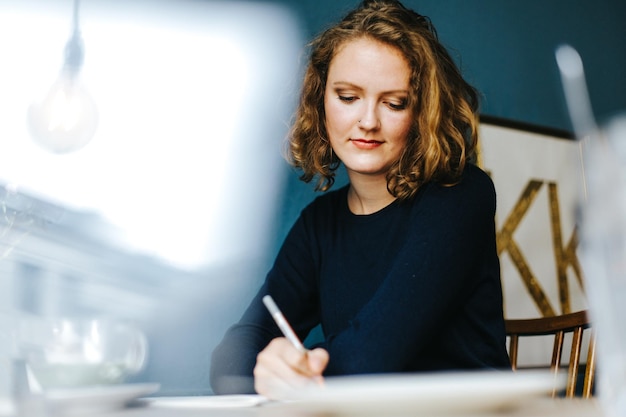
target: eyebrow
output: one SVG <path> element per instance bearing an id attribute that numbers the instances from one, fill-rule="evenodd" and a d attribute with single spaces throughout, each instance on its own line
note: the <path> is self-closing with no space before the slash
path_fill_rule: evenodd
<path id="1" fill-rule="evenodd" d="M 363 88 L 355 84 L 345 81 L 337 81 L 330 84 L 334 87 L 344 87 L 351 88 L 359 90 L 363 90 Z M 395 90 L 383 91 L 382 94 L 409 94 L 409 90 L 407 89 L 397 89 L 399 90 Z"/>

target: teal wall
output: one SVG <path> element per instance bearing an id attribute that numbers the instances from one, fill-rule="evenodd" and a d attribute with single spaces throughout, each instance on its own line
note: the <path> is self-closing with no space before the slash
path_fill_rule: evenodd
<path id="1" fill-rule="evenodd" d="M 569 130 L 571 126 L 567 116 L 554 56 L 555 47 L 567 42 L 579 51 L 585 64 L 591 97 L 596 113 L 600 119 L 626 108 L 626 0 L 404 0 L 405 5 L 431 18 L 443 43 L 457 60 L 467 80 L 474 84 L 483 95 L 482 113 L 489 115 L 554 128 Z M 301 19 L 307 35 L 311 37 L 336 20 L 357 4 L 357 0 L 277 0 L 293 9 Z"/>
<path id="2" fill-rule="evenodd" d="M 465 76 L 482 94 L 481 114 L 549 128 L 571 131 L 571 124 L 567 113 L 554 53 L 559 44 L 568 43 L 578 50 L 584 62 L 591 99 L 597 118 L 601 121 L 626 108 L 626 0 L 405 0 L 404 4 L 431 19 L 438 32 L 440 39 L 457 61 Z M 358 0 L 275 0 L 289 7 L 299 16 L 306 37 L 310 38 L 340 18 L 357 4 Z M 277 248 L 303 206 L 314 197 L 311 186 L 301 183 L 294 172 L 287 182 L 282 209 L 278 214 L 276 242 Z M 346 180 L 341 175 L 339 183 Z"/>

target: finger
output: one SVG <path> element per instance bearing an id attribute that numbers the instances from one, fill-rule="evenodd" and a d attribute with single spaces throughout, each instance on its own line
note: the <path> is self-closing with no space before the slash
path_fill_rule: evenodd
<path id="1" fill-rule="evenodd" d="M 255 390 L 260 394 L 272 399 L 288 399 L 293 391 L 305 386 L 311 382 L 311 377 L 306 376 L 296 371 L 286 362 L 279 360 L 270 360 L 268 361 L 259 361 L 254 369 L 254 374 Z"/>
<path id="2" fill-rule="evenodd" d="M 308 351 L 304 352 L 294 347 L 293 344 L 283 337 L 279 337 L 272 340 L 266 349 L 262 353 L 268 353 L 267 357 L 261 359 L 267 359 L 268 365 L 279 367 L 278 369 L 285 370 L 281 367 L 286 364 L 291 370 L 291 371 L 307 377 L 315 376 L 319 374 L 311 369 L 308 360 Z"/>
<path id="3" fill-rule="evenodd" d="M 271 399 L 284 399 L 288 397 L 289 391 L 293 389 L 291 383 L 284 379 L 274 376 L 255 375 L 254 384 L 255 391 L 259 394 Z"/>
<path id="4" fill-rule="evenodd" d="M 309 369 L 317 376 L 321 375 L 325 369 L 327 365 L 329 360 L 329 356 L 328 352 L 324 349 L 320 348 L 316 348 L 316 349 L 309 351 L 307 356 L 308 364 Z"/>
<path id="5" fill-rule="evenodd" d="M 257 362 L 254 369 L 255 389 L 258 393 L 272 399 L 277 399 L 288 398 L 291 391 L 310 383 L 310 378 L 306 356 L 293 347 L 290 342 L 283 338 L 277 338 L 272 341 L 264 350 L 257 355 Z M 302 373 L 304 368 L 307 373 Z"/>
<path id="6" fill-rule="evenodd" d="M 298 376 L 297 375 L 301 373 L 285 358 L 285 354 L 275 349 L 266 349 L 258 354 L 255 369 L 255 376 L 264 377 L 272 377 L 285 378 Z"/>

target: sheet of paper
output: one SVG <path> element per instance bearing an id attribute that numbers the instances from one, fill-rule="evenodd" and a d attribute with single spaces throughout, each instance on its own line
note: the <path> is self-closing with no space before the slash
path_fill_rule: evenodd
<path id="1" fill-rule="evenodd" d="M 170 397 L 153 397 L 144 399 L 149 406 L 154 407 L 181 408 L 195 408 L 199 409 L 206 408 L 226 408 L 249 407 L 254 407 L 262 404 L 268 401 L 265 397 L 258 395 L 214 395 L 210 396 L 192 396 Z"/>

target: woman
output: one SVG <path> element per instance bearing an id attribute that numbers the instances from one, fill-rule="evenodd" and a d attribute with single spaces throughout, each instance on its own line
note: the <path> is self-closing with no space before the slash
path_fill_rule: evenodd
<path id="1" fill-rule="evenodd" d="M 393 0 L 368 0 L 314 40 L 295 122 L 290 133 L 290 153 L 293 164 L 303 171 L 301 179 L 307 182 L 317 179 L 316 189 L 327 192 L 333 184 L 335 170 L 343 163 L 349 177 L 349 185 L 322 195 L 304 209 L 290 231 L 262 287 L 239 322 L 229 330 L 213 354 L 211 380 L 215 393 L 257 392 L 272 398 L 279 396 L 285 389 L 333 375 L 510 367 L 505 347 L 502 295 L 495 238 L 495 192 L 489 176 L 472 164 L 477 140 L 477 93 L 467 84 L 436 35 L 430 21 Z M 324 339 L 305 354 L 295 349 L 281 334 L 260 299 L 270 293 L 301 339 L 315 326 L 321 323 Z"/>

